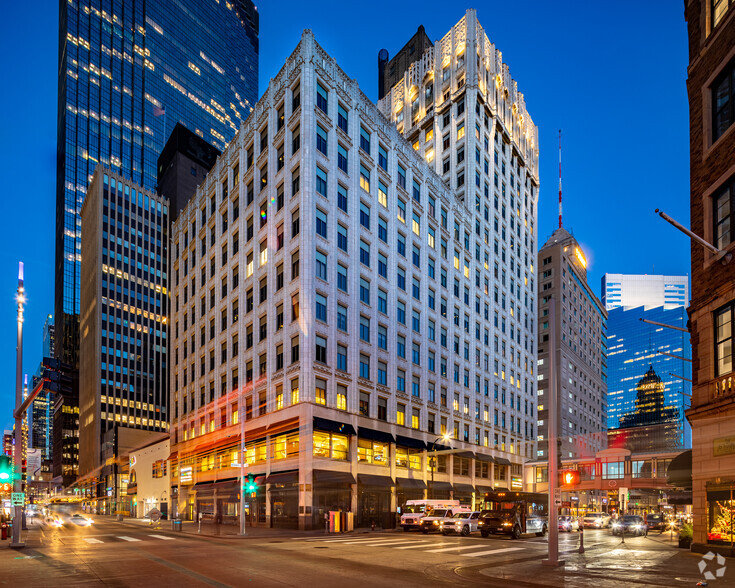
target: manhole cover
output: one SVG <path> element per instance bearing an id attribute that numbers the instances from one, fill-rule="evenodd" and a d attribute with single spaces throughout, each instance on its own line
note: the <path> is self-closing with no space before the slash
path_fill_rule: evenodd
<path id="1" fill-rule="evenodd" d="M 326 549 L 329 547 L 325 546 L 315 546 L 316 549 Z"/>

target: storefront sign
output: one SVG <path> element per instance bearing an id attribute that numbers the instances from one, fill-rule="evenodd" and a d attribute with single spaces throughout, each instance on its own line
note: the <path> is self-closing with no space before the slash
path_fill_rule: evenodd
<path id="1" fill-rule="evenodd" d="M 180 481 L 183 483 L 192 481 L 192 469 L 191 465 L 186 467 L 182 467 L 180 471 Z"/>
<path id="2" fill-rule="evenodd" d="M 735 436 L 731 436 L 727 437 L 717 438 L 713 440 L 713 456 L 719 456 L 733 454 L 735 453 Z"/>
<path id="3" fill-rule="evenodd" d="M 522 478 L 520 477 L 512 476 L 511 479 L 511 488 L 522 488 Z"/>

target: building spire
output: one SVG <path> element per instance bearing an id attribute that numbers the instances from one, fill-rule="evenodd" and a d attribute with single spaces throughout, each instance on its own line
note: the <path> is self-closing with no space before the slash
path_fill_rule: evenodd
<path id="1" fill-rule="evenodd" d="M 559 228 L 562 228 L 562 169 L 561 165 L 562 161 L 561 159 L 562 155 L 561 144 L 561 129 L 559 129 L 559 204 Z"/>

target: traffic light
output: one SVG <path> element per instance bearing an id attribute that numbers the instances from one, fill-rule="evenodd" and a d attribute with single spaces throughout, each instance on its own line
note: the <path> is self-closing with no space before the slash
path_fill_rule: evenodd
<path id="1" fill-rule="evenodd" d="M 13 470 L 12 461 L 9 455 L 0 455 L 0 483 L 11 482 L 13 477 Z"/>
<path id="2" fill-rule="evenodd" d="M 247 481 L 245 485 L 245 492 L 251 493 L 253 496 L 256 492 L 257 490 L 257 484 L 255 483 L 254 476 L 253 474 L 248 474 Z"/>
<path id="3" fill-rule="evenodd" d="M 581 479 L 580 476 L 580 472 L 577 470 L 562 470 L 561 475 L 561 479 L 562 485 L 571 486 L 579 484 Z"/>

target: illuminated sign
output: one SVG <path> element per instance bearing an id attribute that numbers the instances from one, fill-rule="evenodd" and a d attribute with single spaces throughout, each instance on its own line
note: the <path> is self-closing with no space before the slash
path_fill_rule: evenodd
<path id="1" fill-rule="evenodd" d="M 522 488 L 522 481 L 521 477 L 513 476 L 511 478 L 511 488 Z"/>
<path id="2" fill-rule="evenodd" d="M 575 247 L 575 254 L 578 260 L 581 264 L 583 268 L 586 268 L 587 264 L 586 258 L 579 247 Z"/>
<path id="3" fill-rule="evenodd" d="M 192 468 L 193 467 L 190 466 L 186 467 L 182 467 L 180 471 L 180 480 L 182 483 L 187 482 L 191 482 L 193 478 L 192 477 Z"/>
<path id="4" fill-rule="evenodd" d="M 580 481 L 580 472 L 576 470 L 562 470 L 561 475 L 562 485 L 577 485 Z"/>
<path id="5" fill-rule="evenodd" d="M 131 455 L 129 461 L 130 466 L 131 468 L 135 466 L 137 461 L 135 456 L 133 455 Z"/>

